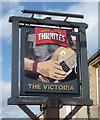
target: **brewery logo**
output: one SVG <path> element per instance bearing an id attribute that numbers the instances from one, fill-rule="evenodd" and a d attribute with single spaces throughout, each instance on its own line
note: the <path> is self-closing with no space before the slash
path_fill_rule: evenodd
<path id="1" fill-rule="evenodd" d="M 36 45 L 43 44 L 45 44 L 49 43 L 47 44 L 53 43 L 51 44 L 56 44 L 67 47 L 68 43 L 67 45 L 67 39 L 66 41 L 67 35 L 66 30 L 57 29 L 43 28 L 35 28 L 36 42 L 35 40 Z"/>

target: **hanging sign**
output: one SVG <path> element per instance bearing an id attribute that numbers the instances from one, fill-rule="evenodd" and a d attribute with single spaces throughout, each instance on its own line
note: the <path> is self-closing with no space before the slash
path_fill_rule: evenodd
<path id="1" fill-rule="evenodd" d="M 22 49 L 23 47 L 21 58 L 22 65 L 21 68 L 23 71 L 21 74 L 21 95 L 44 95 L 61 94 L 65 95 L 70 94 L 74 94 L 78 95 L 79 93 L 79 67 L 78 65 L 79 63 L 77 51 L 78 51 L 77 44 L 78 38 L 76 33 L 70 30 L 63 29 L 36 27 L 32 27 L 30 28 L 23 28 L 21 29 L 22 33 L 21 32 L 22 38 Z"/>

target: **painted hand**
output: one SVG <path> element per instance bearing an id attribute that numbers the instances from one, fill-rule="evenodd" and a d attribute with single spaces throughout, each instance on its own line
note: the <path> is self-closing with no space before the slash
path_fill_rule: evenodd
<path id="1" fill-rule="evenodd" d="M 66 72 L 63 71 L 61 66 L 60 66 L 59 62 L 53 60 L 49 60 L 44 62 L 39 62 L 37 66 L 37 72 L 46 77 L 48 77 L 58 80 L 63 80 L 66 76 Z"/>

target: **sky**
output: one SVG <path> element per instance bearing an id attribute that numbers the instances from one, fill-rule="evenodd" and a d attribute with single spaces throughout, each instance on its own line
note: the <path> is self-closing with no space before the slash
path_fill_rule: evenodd
<path id="1" fill-rule="evenodd" d="M 11 31 L 12 33 L 11 27 L 12 29 L 11 23 L 8 22 L 10 16 L 29 16 L 26 14 L 21 13 L 22 8 L 23 9 L 34 10 L 51 11 L 65 13 L 80 14 L 84 15 L 84 19 L 67 19 L 70 21 L 83 22 L 87 23 L 89 27 L 88 28 L 86 32 L 87 34 L 87 50 L 88 58 L 89 58 L 99 49 L 98 46 L 98 2 L 93 0 L 78 0 L 74 2 L 70 0 L 70 2 L 65 2 L 65 0 L 57 0 L 57 2 L 53 0 L 45 2 L 42 0 L 41 1 L 37 0 L 37 2 L 33 1 L 33 2 L 29 0 L 28 2 L 24 0 L 26 2 L 22 2 L 22 0 L 16 0 L 12 2 L 11 0 L 10 1 L 4 0 L 0 3 L 0 9 L 1 13 L 0 14 L 0 28 L 2 28 L 2 30 L 0 32 L 0 52 L 0 68 L 2 67 L 2 69 L 0 69 L 0 74 L 1 74 L 0 76 L 2 76 L 0 80 L 0 89 L 2 90 L 2 94 L 1 97 L 2 103 L 0 106 L 0 111 L 2 111 L 2 115 L 0 115 L 1 118 L 6 117 L 10 118 L 19 117 L 27 117 L 27 115 L 17 106 L 8 106 L 7 103 L 7 99 L 10 97 L 11 93 L 11 51 L 12 42 L 11 41 Z M 39 110 L 39 106 L 34 106 L 36 107 L 30 106 L 37 115 L 40 111 Z M 60 18 L 55 17 L 54 19 L 58 19 L 63 20 Z M 37 16 L 35 17 L 40 17 L 38 16 Z"/>

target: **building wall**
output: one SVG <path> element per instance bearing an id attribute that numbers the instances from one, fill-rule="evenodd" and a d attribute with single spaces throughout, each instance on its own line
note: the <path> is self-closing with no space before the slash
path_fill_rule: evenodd
<path id="1" fill-rule="evenodd" d="M 83 107 L 74 117 L 80 118 L 79 117 L 81 116 L 82 118 L 86 117 L 84 118 L 98 118 L 96 119 L 100 120 L 100 57 L 99 53 L 100 55 L 100 50 L 98 51 L 96 52 L 98 53 L 96 53 L 90 58 L 88 64 L 89 62 L 88 66 L 89 76 L 89 81 L 90 95 L 90 99 L 94 100 L 93 101 L 93 106 L 89 107 L 89 109 L 86 108 L 88 107 Z"/>
<path id="2" fill-rule="evenodd" d="M 90 117 L 93 118 L 98 118 L 98 109 L 97 96 L 97 85 L 96 72 L 96 68 L 91 65 L 89 66 L 90 80 L 89 78 L 90 82 L 89 80 L 90 84 L 90 97 L 93 101 L 93 106 L 90 107 Z"/>
<path id="3" fill-rule="evenodd" d="M 98 51 L 96 51 L 98 52 L 94 54 L 89 60 L 88 65 L 89 77 L 89 81 L 90 95 L 90 99 L 94 100 L 93 101 L 93 106 L 89 107 L 89 111 L 87 108 L 88 107 L 83 107 L 76 115 L 77 117 L 77 114 L 79 119 L 79 116 L 84 115 L 87 119 L 88 117 L 90 118 L 98 118 L 96 119 L 100 120 L 100 57 L 99 53 L 100 55 L 100 50 Z M 82 117 L 83 119 L 83 116 Z"/>

